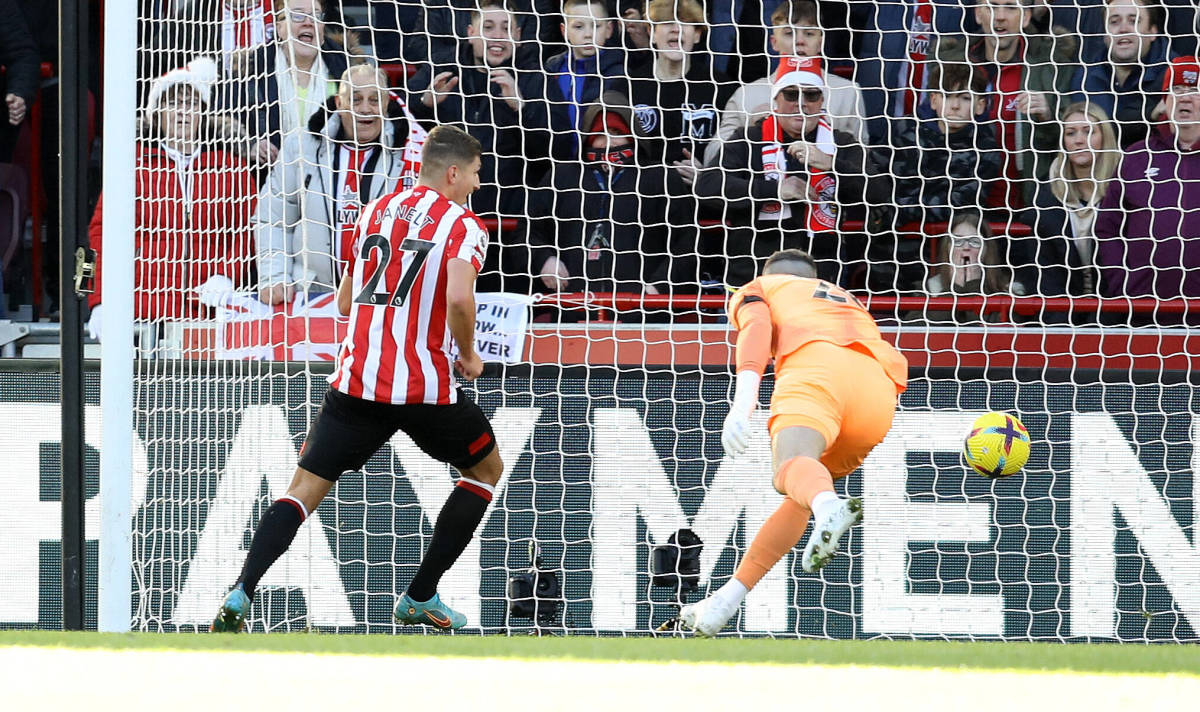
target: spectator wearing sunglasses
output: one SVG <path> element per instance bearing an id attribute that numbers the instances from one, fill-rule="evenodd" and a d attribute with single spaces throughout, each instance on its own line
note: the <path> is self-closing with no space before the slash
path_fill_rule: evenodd
<path id="1" fill-rule="evenodd" d="M 782 57 L 824 57 L 824 33 L 819 21 L 818 4 L 813 0 L 789 0 L 780 5 L 771 15 L 770 47 Z M 746 126 L 764 119 L 772 110 L 772 76 L 742 85 L 734 93 L 722 112 L 718 135 L 723 140 L 727 140 Z M 864 121 L 865 109 L 860 89 L 854 82 L 825 71 L 822 76 L 826 86 L 826 111 L 835 130 L 846 132 L 865 142 L 866 136 Z"/>
<path id="2" fill-rule="evenodd" d="M 802 249 L 814 256 L 819 277 L 834 282 L 842 281 L 842 261 L 854 260 L 839 229 L 842 220 L 864 211 L 864 200 L 873 171 L 866 163 L 866 155 L 856 136 L 833 128 L 825 109 L 826 91 L 819 59 L 790 57 L 782 60 L 772 87 L 774 109 L 768 117 L 742 130 L 711 153 L 694 186 L 698 197 L 724 201 L 726 223 L 746 227 L 729 229 L 721 238 L 725 244 L 706 244 L 701 247 L 710 264 L 728 254 L 727 264 L 707 271 L 728 286 L 740 286 L 756 276 L 769 256 L 780 249 Z"/>

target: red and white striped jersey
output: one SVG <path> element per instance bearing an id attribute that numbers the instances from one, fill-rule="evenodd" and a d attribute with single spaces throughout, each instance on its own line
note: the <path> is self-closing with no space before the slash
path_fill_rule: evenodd
<path id="1" fill-rule="evenodd" d="M 452 338 L 447 321 L 446 293 L 448 260 L 458 258 L 469 262 L 478 270 L 482 269 L 489 235 L 476 215 L 430 187 L 418 186 L 381 197 L 366 206 L 357 223 L 346 278 L 352 279 L 353 298 L 347 334 L 339 349 L 336 369 L 329 379 L 333 387 L 345 394 L 367 400 L 397 404 L 449 404 L 457 402 L 451 355 Z"/>

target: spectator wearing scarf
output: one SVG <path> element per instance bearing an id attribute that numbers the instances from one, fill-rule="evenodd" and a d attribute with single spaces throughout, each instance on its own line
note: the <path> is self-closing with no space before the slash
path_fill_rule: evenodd
<path id="1" fill-rule="evenodd" d="M 838 264 L 848 257 L 837 229 L 846 211 L 862 213 L 867 171 L 865 152 L 854 135 L 832 129 L 824 108 L 826 90 L 818 58 L 789 57 L 781 62 L 772 86 L 774 110 L 767 118 L 738 132 L 717 151 L 696 179 L 697 196 L 724 200 L 727 224 L 748 226 L 744 229 L 731 228 L 725 237 L 726 245 L 709 245 L 704 251 L 714 257 L 724 251 L 731 256 L 722 281 L 730 285 L 740 285 L 755 277 L 767 257 L 778 249 L 797 248 L 809 251 L 817 261 L 821 278 L 837 282 L 842 274 Z"/>

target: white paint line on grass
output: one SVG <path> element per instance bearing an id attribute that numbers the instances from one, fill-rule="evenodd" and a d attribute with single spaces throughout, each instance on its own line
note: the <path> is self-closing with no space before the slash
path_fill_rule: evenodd
<path id="1" fill-rule="evenodd" d="M 414 708 L 487 712 L 494 710 L 617 710 L 756 712 L 760 710 L 953 710 L 957 712 L 1026 712 L 1043 709 L 1130 710 L 1191 710 L 1200 693 L 1200 677 L 1176 676 L 1070 674 L 905 669 L 877 667 L 629 663 L 268 653 L 173 651 L 119 651 L 10 647 L 0 649 L 0 710 L 69 710 L 73 712 L 151 710 L 162 712 L 301 709 L 328 712 L 398 712 Z"/>

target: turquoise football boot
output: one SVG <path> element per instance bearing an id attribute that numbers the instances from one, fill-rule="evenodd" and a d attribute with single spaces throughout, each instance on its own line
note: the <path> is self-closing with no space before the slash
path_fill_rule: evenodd
<path id="1" fill-rule="evenodd" d="M 425 602 L 417 602 L 406 593 L 399 598 L 394 611 L 396 621 L 403 624 L 418 625 L 427 625 L 446 630 L 458 630 L 467 624 L 466 616 L 454 610 L 442 602 L 439 595 L 435 594 L 431 599 Z"/>
<path id="2" fill-rule="evenodd" d="M 245 593 L 241 584 L 237 584 L 227 595 L 217 615 L 210 626 L 210 632 L 226 632 L 237 633 L 242 631 L 245 626 L 245 620 L 251 605 L 251 600 Z"/>

